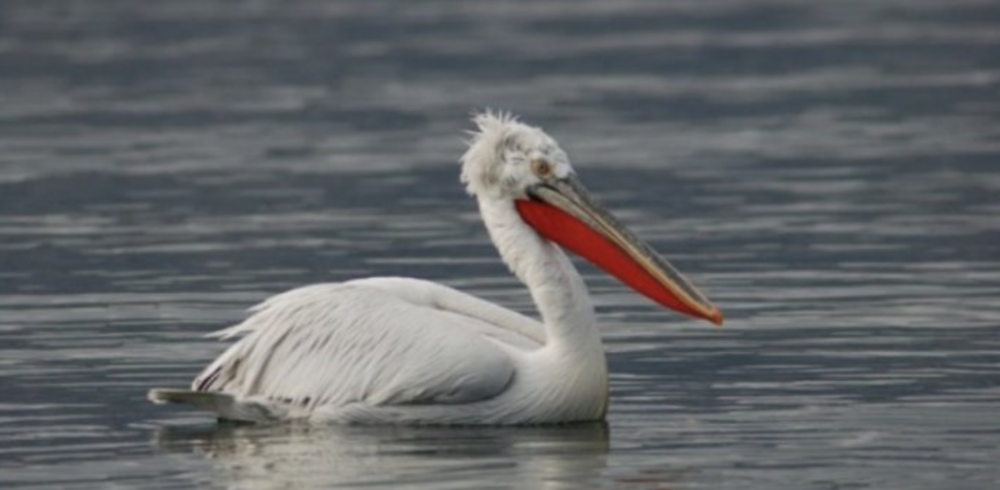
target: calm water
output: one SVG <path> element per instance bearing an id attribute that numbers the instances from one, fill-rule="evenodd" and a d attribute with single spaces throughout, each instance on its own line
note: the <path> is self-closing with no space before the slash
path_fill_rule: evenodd
<path id="1" fill-rule="evenodd" d="M 0 1 L 0 486 L 35 488 L 321 488 L 359 486 L 380 488 L 983 489 L 1000 487 L 1000 5 L 993 0 L 787 1 L 469 2 L 165 1 Z M 660 310 L 584 265 L 598 307 L 612 372 L 613 402 L 607 425 L 484 429 L 218 426 L 205 414 L 147 404 L 148 386 L 182 386 L 224 346 L 201 335 L 240 320 L 246 306 L 297 285 L 371 275 L 408 275 L 438 280 L 530 313 L 528 295 L 500 264 L 456 175 L 469 110 L 487 106 L 508 108 L 550 131 L 570 153 L 584 181 L 610 208 L 703 286 L 728 315 L 722 331 Z"/>

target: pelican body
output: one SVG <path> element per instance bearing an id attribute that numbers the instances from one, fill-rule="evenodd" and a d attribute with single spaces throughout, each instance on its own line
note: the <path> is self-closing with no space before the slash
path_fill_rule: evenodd
<path id="1" fill-rule="evenodd" d="M 580 183 L 565 152 L 543 130 L 522 123 L 510 115 L 487 112 L 474 117 L 477 129 L 461 162 L 461 181 L 477 200 L 484 224 L 503 261 L 529 289 L 540 316 L 540 321 L 437 283 L 410 278 L 378 277 L 302 287 L 274 296 L 253 308 L 246 321 L 210 335 L 238 340 L 195 378 L 189 390 L 152 389 L 148 398 L 157 403 L 183 403 L 215 412 L 220 418 L 254 422 L 290 420 L 370 424 L 545 424 L 604 420 L 609 400 L 607 365 L 594 311 L 585 283 L 563 250 L 577 253 L 641 294 L 668 308 L 721 325 L 722 314 L 679 272 L 593 200 Z"/>

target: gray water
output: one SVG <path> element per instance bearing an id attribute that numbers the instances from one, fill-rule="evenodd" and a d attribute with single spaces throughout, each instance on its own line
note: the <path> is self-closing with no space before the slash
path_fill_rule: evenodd
<path id="1" fill-rule="evenodd" d="M 1000 4 L 992 0 L 571 2 L 87 1 L 0 1 L 0 486 L 7 488 L 373 488 L 978 489 L 1000 488 Z M 202 335 L 240 320 L 246 307 L 298 285 L 373 275 L 407 275 L 437 280 L 530 314 L 529 296 L 501 265 L 456 174 L 471 109 L 505 107 L 546 128 L 570 154 L 585 184 L 624 221 L 700 284 L 728 316 L 721 331 L 663 310 L 581 263 L 595 299 L 611 367 L 612 405 L 607 424 L 538 428 L 219 427 L 209 415 L 146 403 L 147 387 L 182 386 L 225 346 Z"/>

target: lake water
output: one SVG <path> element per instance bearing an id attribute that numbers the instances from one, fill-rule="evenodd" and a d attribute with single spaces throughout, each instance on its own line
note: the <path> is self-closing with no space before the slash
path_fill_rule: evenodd
<path id="1" fill-rule="evenodd" d="M 92 1 L 0 1 L 0 488 L 274 488 L 969 489 L 1000 488 L 1000 4 L 992 0 L 571 2 Z M 607 425 L 534 428 L 221 427 L 205 414 L 146 403 L 149 386 L 183 386 L 225 346 L 201 335 L 239 321 L 247 307 L 272 294 L 304 284 L 373 275 L 406 275 L 438 280 L 530 314 L 530 298 L 500 263 L 456 175 L 470 110 L 507 107 L 559 139 L 592 191 L 706 290 L 728 317 L 721 331 L 660 309 L 582 264 L 597 305 L 612 372 L 612 404 Z"/>

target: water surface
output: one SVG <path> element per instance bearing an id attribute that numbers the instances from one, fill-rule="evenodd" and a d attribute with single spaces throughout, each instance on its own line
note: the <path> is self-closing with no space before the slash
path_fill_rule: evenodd
<path id="1" fill-rule="evenodd" d="M 187 0 L 172 2 L 0 2 L 0 486 L 33 488 L 333 488 L 811 488 L 984 489 L 1000 485 L 1000 43 L 1000 8 L 988 0 L 849 2 L 428 2 L 222 1 Z M 595 297 L 612 371 L 612 403 L 608 423 L 549 428 L 406 428 L 218 426 L 208 415 L 147 404 L 144 393 L 151 386 L 182 386 L 225 346 L 202 335 L 240 320 L 247 306 L 298 285 L 373 275 L 407 275 L 440 281 L 530 314 L 530 298 L 500 263 L 456 174 L 469 111 L 488 106 L 510 108 L 559 139 L 593 193 L 697 282 L 726 311 L 727 325 L 720 331 L 661 310 L 584 264 L 579 265 Z"/>

